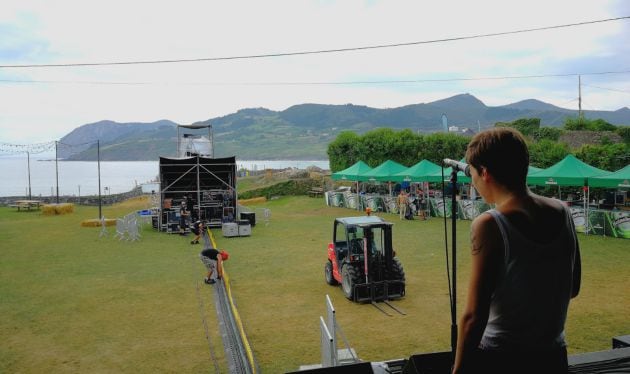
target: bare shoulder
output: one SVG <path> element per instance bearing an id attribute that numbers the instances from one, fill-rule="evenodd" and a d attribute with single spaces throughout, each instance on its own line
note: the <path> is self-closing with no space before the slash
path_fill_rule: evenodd
<path id="1" fill-rule="evenodd" d="M 486 214 L 482 214 L 476 217 L 473 221 L 471 227 L 472 230 L 486 229 L 489 226 L 496 225 L 495 219 L 493 218 L 491 214 L 487 213 Z"/>
<path id="2" fill-rule="evenodd" d="M 481 252 L 485 249 L 497 248 L 502 246 L 502 237 L 497 223 L 491 214 L 486 213 L 478 216 L 473 222 L 471 226 L 471 243 L 472 247 L 471 250 L 473 254 Z"/>

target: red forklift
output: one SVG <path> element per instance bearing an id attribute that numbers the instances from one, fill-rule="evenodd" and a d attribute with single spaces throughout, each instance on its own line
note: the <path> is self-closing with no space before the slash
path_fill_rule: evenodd
<path id="1" fill-rule="evenodd" d="M 361 303 L 370 302 L 376 306 L 375 302 L 385 301 L 391 308 L 395 308 L 386 301 L 401 298 L 405 295 L 405 276 L 403 268 L 392 247 L 392 223 L 388 222 L 377 216 L 361 216 L 355 217 L 336 218 L 334 222 L 332 242 L 328 246 L 328 259 L 325 265 L 325 279 L 328 284 L 333 285 L 341 284 L 345 296 L 350 300 Z"/>

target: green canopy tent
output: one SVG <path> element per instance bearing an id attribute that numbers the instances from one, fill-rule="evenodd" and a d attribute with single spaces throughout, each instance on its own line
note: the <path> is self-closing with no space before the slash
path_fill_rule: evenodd
<path id="1" fill-rule="evenodd" d="M 373 169 L 363 161 L 359 161 L 347 168 L 338 172 L 332 174 L 332 179 L 335 180 L 365 181 L 369 179 L 362 176 Z"/>
<path id="2" fill-rule="evenodd" d="M 458 172 L 458 181 L 468 182 L 469 183 L 471 182 L 471 178 L 466 176 L 462 171 Z M 544 170 L 540 168 L 534 167 L 530 165 L 529 167 L 528 165 L 528 176 L 534 173 Z M 450 173 L 452 172 L 452 168 L 448 168 L 444 170 L 445 180 L 448 181 L 450 180 Z M 466 163 L 466 162 L 465 158 L 459 161 Z"/>
<path id="3" fill-rule="evenodd" d="M 597 187 L 620 188 L 630 188 L 630 164 L 617 171 L 602 175 L 588 178 L 588 183 L 590 187 Z"/>
<path id="4" fill-rule="evenodd" d="M 374 181 L 379 181 L 390 182 L 395 181 L 395 175 L 407 169 L 407 167 L 396 162 L 391 160 L 387 160 L 380 165 L 362 175 L 363 177 L 367 177 L 367 180 Z M 389 192 L 391 196 L 391 182 L 389 185 Z"/>
<path id="5" fill-rule="evenodd" d="M 560 186 L 567 186 L 584 187 L 583 201 L 585 216 L 585 222 L 588 222 L 588 205 L 589 197 L 588 182 L 590 178 L 610 173 L 608 171 L 597 168 L 587 164 L 570 154 L 562 160 L 548 168 L 527 175 L 527 183 L 531 185 L 558 185 L 559 197 L 561 200 Z M 585 228 L 585 232 L 588 233 L 588 228 Z"/>
<path id="6" fill-rule="evenodd" d="M 367 172 L 362 174 L 362 176 L 367 178 L 367 180 L 386 181 L 393 181 L 396 174 L 409 168 L 396 162 L 391 160 L 387 160 L 380 165 L 371 170 Z"/>
<path id="7" fill-rule="evenodd" d="M 609 173 L 608 171 L 596 168 L 583 162 L 572 155 L 567 155 L 564 159 L 550 167 L 527 175 L 527 183 L 533 185 L 547 185 L 570 186 L 587 186 L 587 178 L 593 177 Z"/>
<path id="8" fill-rule="evenodd" d="M 442 179 L 440 166 L 425 159 L 410 167 L 398 173 L 393 176 L 393 181 L 402 182 L 402 181 L 417 182 L 440 182 Z"/>
<path id="9" fill-rule="evenodd" d="M 530 165 L 529 167 L 528 165 L 528 176 L 532 174 L 540 171 L 544 169 L 540 168 L 534 167 Z"/>
<path id="10" fill-rule="evenodd" d="M 338 172 L 332 174 L 331 178 L 334 180 L 343 180 L 356 181 L 356 194 L 357 202 L 360 202 L 359 195 L 359 182 L 369 180 L 362 175 L 367 172 L 373 169 L 363 161 L 359 161 L 347 168 Z M 357 209 L 360 209 L 360 204 L 357 203 Z"/>
<path id="11" fill-rule="evenodd" d="M 457 175 L 458 177 L 458 182 L 472 183 L 472 179 L 464 174 L 461 170 Z M 449 167 L 450 168 L 444 169 L 444 178 L 446 182 L 450 181 L 450 175 L 453 169 Z M 534 167 L 530 165 L 528 168 L 528 176 L 534 173 L 544 170 L 540 168 Z M 438 171 L 438 175 L 437 177 L 438 181 L 441 181 L 441 173 L 442 172 Z M 465 163 L 466 163 L 465 157 L 459 161 Z"/>

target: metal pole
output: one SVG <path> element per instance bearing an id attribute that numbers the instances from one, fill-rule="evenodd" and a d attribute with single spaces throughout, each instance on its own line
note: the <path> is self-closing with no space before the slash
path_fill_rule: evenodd
<path id="1" fill-rule="evenodd" d="M 103 218 L 102 217 L 102 210 L 101 189 L 101 184 L 100 163 L 100 140 L 97 140 L 97 156 L 98 176 L 98 192 L 99 212 L 99 219 Z"/>
<path id="2" fill-rule="evenodd" d="M 329 331 L 332 338 L 332 348 L 333 366 L 337 366 L 338 362 L 338 355 L 336 333 L 336 325 L 337 325 L 336 321 L 335 310 L 330 299 L 329 295 L 326 295 L 327 320 L 327 326 Z"/>
<path id="3" fill-rule="evenodd" d="M 81 200 L 80 200 L 81 198 L 80 185 L 78 185 L 78 205 L 80 205 Z"/>
<path id="4" fill-rule="evenodd" d="M 589 203 L 590 199 L 590 187 L 586 186 L 585 189 L 583 196 L 585 200 L 584 204 L 585 222 L 585 231 L 586 235 L 588 235 L 590 228 L 590 224 L 589 215 L 590 207 Z"/>
<path id="5" fill-rule="evenodd" d="M 180 127 L 178 124 L 177 129 L 177 153 L 176 157 L 180 157 Z"/>
<path id="6" fill-rule="evenodd" d="M 209 131 L 210 149 L 210 157 L 213 158 L 214 158 L 214 144 L 213 133 L 213 129 L 212 125 L 209 125 L 208 127 Z"/>
<path id="7" fill-rule="evenodd" d="M 56 177 L 56 203 L 59 204 L 59 192 L 58 173 L 58 141 L 55 141 L 55 157 Z"/>
<path id="8" fill-rule="evenodd" d="M 457 170 L 453 169 L 451 176 L 452 196 L 451 216 L 452 228 L 452 301 L 452 306 L 451 311 L 452 311 L 451 342 L 451 347 L 454 355 L 456 351 L 457 341 L 457 322 L 456 318 L 457 282 L 456 274 L 457 264 L 457 258 L 456 223 L 457 203 L 456 199 L 457 187 Z"/>
<path id="9" fill-rule="evenodd" d="M 31 193 L 31 185 L 30 166 L 30 154 L 27 150 L 27 156 L 28 174 L 28 199 L 31 200 L 32 200 Z"/>
<path id="10" fill-rule="evenodd" d="M 201 221 L 201 216 L 200 191 L 200 157 L 201 156 L 197 155 L 197 198 L 198 214 L 197 219 Z M 194 210 L 194 204 L 193 207 L 193 212 L 191 212 L 191 217 L 192 217 Z"/>
<path id="11" fill-rule="evenodd" d="M 582 108 L 582 104 L 581 85 L 581 75 L 578 75 L 578 82 L 579 96 L 578 100 L 579 108 L 579 122 L 581 123 L 583 117 Z"/>

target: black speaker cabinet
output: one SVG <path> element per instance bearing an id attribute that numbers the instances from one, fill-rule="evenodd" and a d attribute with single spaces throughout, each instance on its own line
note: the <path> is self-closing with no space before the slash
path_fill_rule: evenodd
<path id="1" fill-rule="evenodd" d="M 255 212 L 241 212 L 240 215 L 240 219 L 243 220 L 248 220 L 252 227 L 254 227 L 256 223 Z"/>
<path id="2" fill-rule="evenodd" d="M 613 349 L 624 348 L 630 347 L 630 335 L 626 335 L 622 336 L 619 336 L 612 338 L 612 347 Z"/>
<path id="3" fill-rule="evenodd" d="M 449 352 L 441 352 L 421 354 L 411 356 L 403 370 L 403 374 L 450 374 L 453 362 L 453 357 L 452 352 L 448 351 Z"/>
<path id="4" fill-rule="evenodd" d="M 286 374 L 352 374 L 372 374 L 374 373 L 370 362 L 363 362 L 359 363 L 332 367 L 307 370 L 288 373 Z"/>

